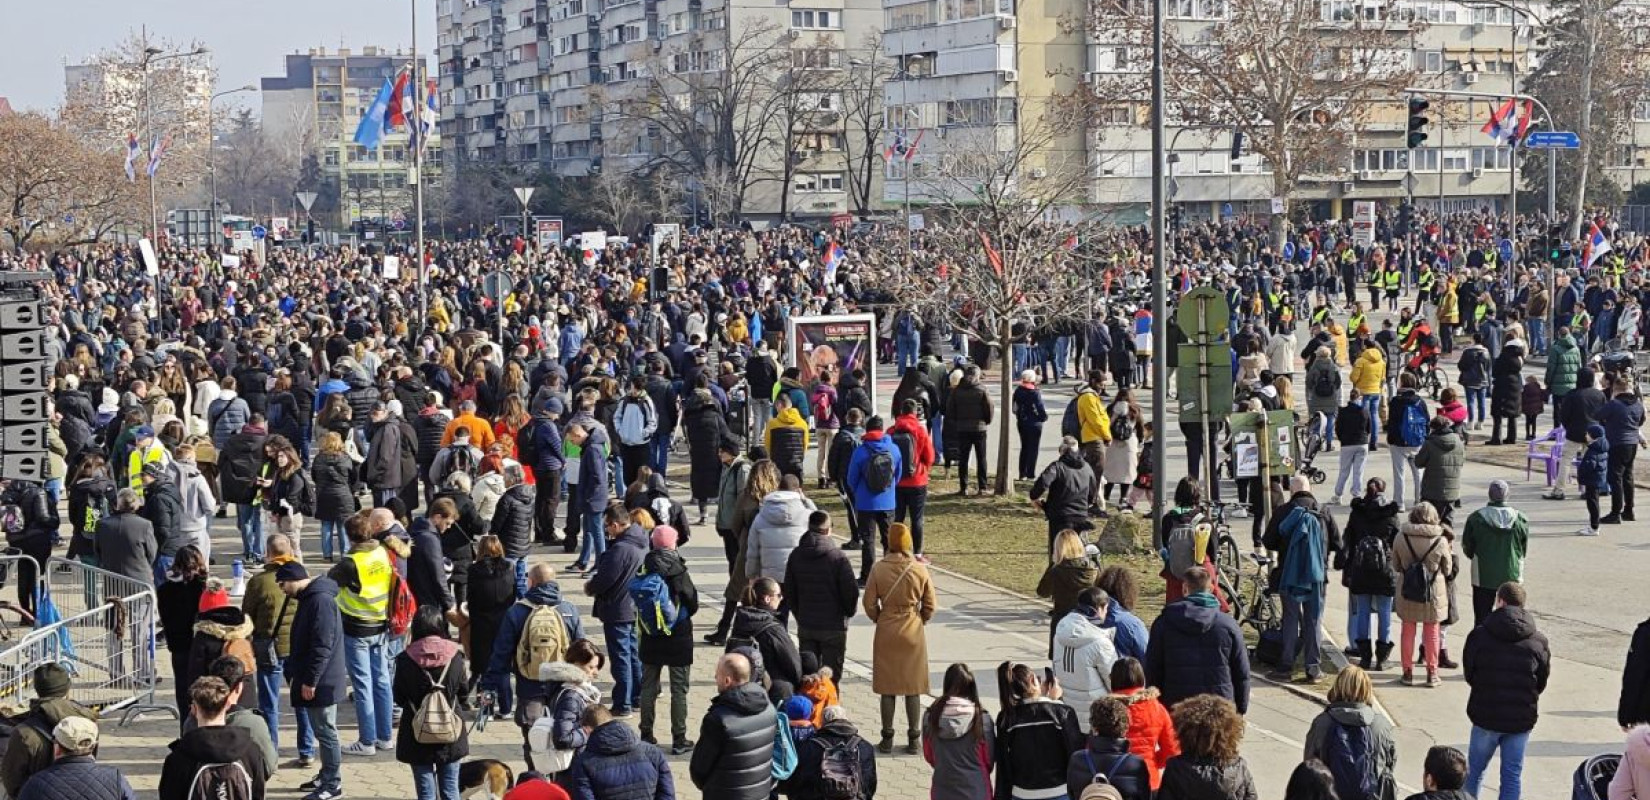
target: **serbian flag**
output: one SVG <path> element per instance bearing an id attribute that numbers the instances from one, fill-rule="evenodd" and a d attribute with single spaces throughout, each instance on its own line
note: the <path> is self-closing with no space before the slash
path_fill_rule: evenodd
<path id="1" fill-rule="evenodd" d="M 439 114 L 438 90 L 436 81 L 432 79 L 426 81 L 424 107 L 421 118 L 418 147 L 422 150 L 429 135 L 437 126 Z"/>
<path id="2" fill-rule="evenodd" d="M 397 127 L 408 126 L 409 120 L 415 116 L 415 109 L 412 93 L 412 84 L 407 71 L 403 70 L 397 76 L 392 91 L 392 98 L 388 107 L 385 129 L 392 130 Z"/>
<path id="3" fill-rule="evenodd" d="M 1596 221 L 1591 222 L 1584 250 L 1584 268 L 1590 268 L 1598 258 L 1611 251 L 1612 247 L 1610 242 Z"/>
<path id="4" fill-rule="evenodd" d="M 140 153 L 140 143 L 135 133 L 128 133 L 126 144 L 126 155 L 124 165 L 125 173 L 130 182 L 135 182 L 135 165 Z"/>
<path id="5" fill-rule="evenodd" d="M 1530 124 L 1533 113 L 1533 102 L 1526 100 L 1521 104 L 1513 99 L 1508 99 L 1498 107 L 1492 110 L 1490 120 L 1481 128 L 1482 132 L 1490 136 L 1498 144 L 1515 144 L 1522 139 Z"/>
<path id="6" fill-rule="evenodd" d="M 924 133 L 924 130 L 919 130 L 916 136 L 905 150 L 903 154 L 904 160 L 909 161 L 913 158 L 916 152 Z"/>
<path id="7" fill-rule="evenodd" d="M 831 241 L 825 246 L 823 257 L 826 285 L 837 283 L 837 271 L 844 258 L 843 250 L 837 242 Z"/>
<path id="8" fill-rule="evenodd" d="M 156 175 L 162 158 L 165 152 L 170 145 L 171 141 L 170 134 L 156 139 L 152 148 L 150 159 L 146 171 L 147 176 L 152 178 Z"/>
<path id="9" fill-rule="evenodd" d="M 885 162 L 891 162 L 895 155 L 902 155 L 905 151 L 904 135 L 903 131 L 896 131 L 893 140 L 883 153 Z"/>

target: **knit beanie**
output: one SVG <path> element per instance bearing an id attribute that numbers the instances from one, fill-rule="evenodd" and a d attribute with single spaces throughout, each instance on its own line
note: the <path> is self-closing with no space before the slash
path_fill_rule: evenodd
<path id="1" fill-rule="evenodd" d="M 675 529 L 668 525 L 658 525 L 653 529 L 650 539 L 652 548 L 658 550 L 668 550 L 677 548 L 679 535 Z"/>

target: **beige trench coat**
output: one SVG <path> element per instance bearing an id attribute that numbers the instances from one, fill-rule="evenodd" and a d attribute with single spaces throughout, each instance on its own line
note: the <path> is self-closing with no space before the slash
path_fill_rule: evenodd
<path id="1" fill-rule="evenodd" d="M 930 687 L 925 627 L 937 609 L 935 590 L 926 566 L 917 562 L 908 554 L 890 553 L 875 564 L 870 572 L 863 595 L 863 606 L 867 615 L 876 626 L 873 643 L 873 693 L 883 696 L 907 696 L 928 694 Z"/>
<path id="2" fill-rule="evenodd" d="M 1399 592 L 1394 602 L 1396 612 L 1402 621 L 1408 623 L 1441 623 L 1449 617 L 1449 591 L 1447 576 L 1455 571 L 1452 543 L 1444 537 L 1442 526 L 1404 523 L 1393 546 L 1393 561 Z M 1425 560 L 1425 569 L 1432 577 L 1431 602 L 1408 601 L 1402 596 L 1403 574 L 1407 567 L 1421 559 Z"/>

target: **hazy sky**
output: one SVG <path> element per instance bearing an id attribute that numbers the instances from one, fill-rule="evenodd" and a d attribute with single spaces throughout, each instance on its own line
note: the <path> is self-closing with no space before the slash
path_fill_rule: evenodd
<path id="1" fill-rule="evenodd" d="M 197 39 L 210 49 L 219 71 L 218 91 L 257 83 L 261 77 L 282 75 L 283 55 L 323 45 L 331 51 L 343 46 L 358 52 L 363 45 L 374 45 L 391 50 L 411 47 L 411 0 L 102 0 L 3 0 L 5 23 L 0 25 L 0 92 L 17 110 L 47 110 L 61 103 L 64 88 L 63 65 L 80 61 L 147 25 L 151 37 L 183 44 Z M 435 43 L 435 0 L 418 0 L 419 49 L 427 64 Z M 258 107 L 256 92 L 222 100 Z"/>

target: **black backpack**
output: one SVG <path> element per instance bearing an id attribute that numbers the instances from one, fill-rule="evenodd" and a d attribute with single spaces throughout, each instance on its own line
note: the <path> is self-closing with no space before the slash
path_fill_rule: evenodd
<path id="1" fill-rule="evenodd" d="M 862 436 L 858 433 L 844 430 L 837 433 L 832 442 L 827 461 L 827 471 L 832 481 L 840 486 L 845 486 L 848 465 L 854 452 L 862 441 Z"/>
<path id="2" fill-rule="evenodd" d="M 543 420 L 534 419 L 518 430 L 515 444 L 520 462 L 531 468 L 537 464 L 538 460 L 536 437 L 540 425 L 546 424 Z"/>
<path id="3" fill-rule="evenodd" d="M 201 764 L 189 785 L 187 800 L 254 800 L 254 787 L 246 767 L 240 762 Z"/>
<path id="4" fill-rule="evenodd" d="M 1070 436 L 1080 441 L 1082 428 L 1078 412 L 1078 403 L 1083 393 L 1079 392 L 1077 396 L 1069 402 L 1062 417 L 1061 430 L 1062 436 Z"/>
<path id="5" fill-rule="evenodd" d="M 888 490 L 894 486 L 896 482 L 893 454 L 885 448 L 873 448 L 865 466 L 865 479 L 867 487 L 874 492 L 880 493 Z"/>
<path id="6" fill-rule="evenodd" d="M 1379 800 L 1380 786 L 1375 770 L 1375 747 L 1371 729 L 1366 726 L 1355 726 L 1333 723 L 1327 737 L 1323 758 L 1334 780 L 1337 796 L 1346 800 Z"/>
<path id="7" fill-rule="evenodd" d="M 914 477 L 917 471 L 915 438 L 910 432 L 903 430 L 896 430 L 888 434 L 888 437 L 898 450 L 901 457 L 901 480 L 908 479 Z"/>
<path id="8" fill-rule="evenodd" d="M 843 740 L 825 741 L 817 737 L 810 740 L 821 745 L 823 749 L 820 765 L 820 779 L 821 797 L 831 800 L 859 800 L 862 796 L 863 777 L 861 773 L 859 754 L 861 739 L 856 735 L 851 735 Z"/>
<path id="9" fill-rule="evenodd" d="M 1406 535 L 1405 539 L 1406 545 L 1415 560 L 1402 571 L 1401 596 L 1404 600 L 1412 602 L 1431 602 L 1433 598 L 1433 579 L 1436 575 L 1425 568 L 1427 557 L 1437 548 L 1439 540 L 1435 538 L 1426 552 L 1417 557 L 1412 543 Z"/>
<path id="10" fill-rule="evenodd" d="M 1120 443 L 1126 442 L 1134 437 L 1135 433 L 1133 421 L 1125 408 L 1122 413 L 1110 417 L 1110 432 L 1113 440 Z"/>
<path id="11" fill-rule="evenodd" d="M 1347 571 L 1360 581 L 1373 583 L 1390 580 L 1387 576 L 1391 573 L 1391 550 L 1387 542 L 1378 535 L 1368 535 L 1361 538 L 1354 547 Z"/>
<path id="12" fill-rule="evenodd" d="M 1336 397 L 1338 388 L 1337 383 L 1338 373 L 1328 370 L 1324 370 L 1319 372 L 1314 379 L 1312 388 L 1315 396 L 1322 398 Z"/>

